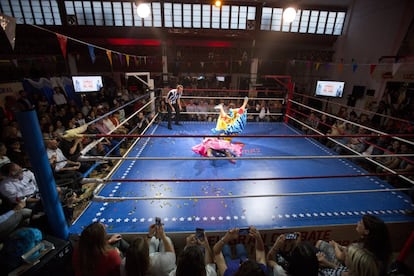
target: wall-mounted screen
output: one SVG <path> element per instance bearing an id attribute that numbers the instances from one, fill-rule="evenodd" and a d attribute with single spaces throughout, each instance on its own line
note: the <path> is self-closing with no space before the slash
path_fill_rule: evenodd
<path id="1" fill-rule="evenodd" d="M 345 82 L 339 81 L 317 81 L 315 95 L 318 96 L 338 97 L 342 97 L 344 89 L 344 86 Z"/>
<path id="2" fill-rule="evenodd" d="M 216 80 L 220 82 L 225 82 L 225 76 L 216 76 Z"/>
<path id="3" fill-rule="evenodd" d="M 100 90 L 103 86 L 102 76 L 72 76 L 72 79 L 75 92 L 82 93 L 95 92 L 100 91 Z"/>

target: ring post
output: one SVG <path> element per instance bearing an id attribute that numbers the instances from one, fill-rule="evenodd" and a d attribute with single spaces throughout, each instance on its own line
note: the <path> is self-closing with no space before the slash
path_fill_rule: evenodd
<path id="1" fill-rule="evenodd" d="M 22 135 L 24 143 L 24 148 L 28 154 L 33 171 L 36 177 L 38 187 L 42 197 L 42 203 L 47 216 L 50 228 L 55 236 L 62 239 L 68 239 L 68 227 L 58 195 L 54 178 L 48 158 L 36 112 L 32 110 L 27 111 L 17 112 L 16 116 Z"/>

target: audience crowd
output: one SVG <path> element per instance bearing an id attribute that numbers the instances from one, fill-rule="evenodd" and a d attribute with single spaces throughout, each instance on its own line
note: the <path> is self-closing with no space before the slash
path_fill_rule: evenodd
<path id="1" fill-rule="evenodd" d="M 365 214 L 357 224 L 355 239 L 359 241 L 346 247 L 334 241 L 318 241 L 315 245 L 302 240 L 300 233 L 280 234 L 273 245 L 267 248 L 258 229 L 253 226 L 244 229 L 234 228 L 228 230 L 222 238 L 210 248 L 208 232 L 189 234 L 184 248 L 176 249 L 171 238 L 166 233 L 162 222 L 150 225 L 147 237 L 138 237 L 127 242 L 119 235 L 108 235 L 105 225 L 97 222 L 86 226 L 74 248 L 72 262 L 75 275 L 292 275 L 386 275 L 390 263 L 391 247 L 387 226 L 379 218 Z M 42 209 L 42 200 L 34 175 L 31 171 L 30 159 L 25 153 L 23 140 L 14 112 L 21 110 L 36 110 L 59 197 L 69 224 L 72 220 L 74 206 L 79 203 L 84 184 L 92 180 L 84 176 L 95 164 L 79 159 L 86 146 L 95 141 L 95 146 L 88 151 L 88 155 L 103 155 L 120 156 L 122 148 L 128 144 L 127 139 L 107 138 L 98 140 L 79 134 L 142 133 L 154 116 L 146 99 L 124 89 L 114 94 L 99 93 L 97 97 L 83 96 L 81 107 L 72 99 L 68 99 L 62 88 L 55 88 L 51 103 L 43 95 L 30 96 L 22 90 L 17 99 L 8 99 L 13 105 L 1 110 L 0 156 L 1 176 L 0 189 L 1 203 L 0 226 L 0 241 L 3 245 L 0 255 L 4 257 L 13 249 L 15 232 L 28 227 L 37 228 L 47 233 L 45 214 Z M 414 167 L 412 157 L 379 158 L 383 153 L 412 153 L 412 145 L 385 136 L 377 137 L 363 137 L 364 134 L 376 133 L 371 129 L 380 129 L 389 133 L 413 133 L 412 124 L 376 114 L 370 118 L 366 113 L 357 114 L 342 107 L 336 115 L 358 125 L 352 125 L 341 119 L 336 120 L 311 112 L 299 129 L 309 134 L 320 132 L 331 135 L 362 134 L 358 137 L 319 138 L 321 142 L 342 155 L 354 151 L 361 154 L 375 154 L 379 156 L 376 161 L 391 169 L 401 172 L 412 172 Z M 213 100 L 207 101 L 190 98 L 185 100 L 185 120 L 214 121 L 217 116 L 214 106 L 221 103 L 227 108 L 240 105 L 239 100 L 226 99 L 222 102 Z M 281 100 L 260 99 L 249 102 L 249 121 L 280 121 L 284 111 Z M 243 244 L 237 242 L 242 234 L 254 239 L 254 254 L 249 254 Z M 165 102 L 160 97 L 156 104 L 159 122 L 166 112 Z M 388 114 L 386 102 L 381 102 L 377 109 L 378 114 Z M 383 167 L 364 164 L 378 172 L 386 171 Z M 15 266 L 20 263 L 9 262 L 6 267 Z M 124 121 L 136 112 L 135 116 L 129 121 Z M 338 140 L 347 147 L 337 144 Z M 133 105 L 124 105 L 132 101 Z M 389 176 L 390 181 L 396 180 Z"/>

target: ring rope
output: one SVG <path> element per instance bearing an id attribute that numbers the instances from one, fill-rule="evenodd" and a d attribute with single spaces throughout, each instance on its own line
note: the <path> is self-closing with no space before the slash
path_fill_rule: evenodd
<path id="1" fill-rule="evenodd" d="M 204 134 L 182 134 L 178 135 L 164 134 L 155 135 L 139 134 L 115 134 L 82 134 L 82 136 L 100 138 L 104 137 L 123 138 L 137 138 L 141 137 L 156 138 L 197 138 L 212 137 L 221 138 L 225 137 L 240 138 L 290 138 L 288 139 L 295 138 L 299 139 L 308 138 L 321 138 L 327 137 L 338 138 L 347 137 L 352 138 L 365 137 L 369 138 L 388 137 L 394 137 L 396 134 L 386 134 L 382 135 L 378 134 L 354 134 L 336 135 L 314 134 L 294 135 L 290 134 L 284 135 L 279 134 L 271 135 L 243 135 L 241 134 L 236 136 L 234 135 L 226 135 Z M 402 134 L 401 137 L 414 137 L 414 134 Z M 285 115 L 293 120 L 301 122 L 289 115 Z M 320 132 L 316 129 L 315 132 Z"/>
<path id="2" fill-rule="evenodd" d="M 385 192 L 406 191 L 411 190 L 408 188 L 400 188 L 396 189 L 388 189 L 366 190 L 351 190 L 347 191 L 345 190 L 339 191 L 317 192 L 288 193 L 273 194 L 247 195 L 225 195 L 203 196 L 189 196 L 167 197 L 162 197 L 158 196 L 154 197 L 116 197 L 108 197 L 96 195 L 94 193 L 93 201 L 97 201 L 106 202 L 113 201 L 140 200 L 186 200 L 221 199 L 251 198 L 279 197 L 302 196 L 326 195 L 339 194 L 347 194 L 366 193 Z"/>
<path id="3" fill-rule="evenodd" d="M 351 109 L 355 110 L 360 111 L 366 114 L 376 115 L 380 115 L 381 117 L 385 118 L 402 122 L 410 124 L 412 123 L 411 121 L 396 117 L 395 117 L 388 115 L 375 112 L 368 110 L 361 109 L 361 108 L 354 107 Z M 307 95 L 294 92 L 294 95 L 308 98 L 315 99 L 324 103 L 328 104 L 332 103 L 328 100 L 327 100 L 320 98 Z M 334 104 L 342 107 L 349 108 L 349 106 L 343 104 L 337 103 Z"/>
<path id="4" fill-rule="evenodd" d="M 308 159 L 350 159 L 352 158 L 361 159 L 373 157 L 414 157 L 414 153 L 408 154 L 393 154 L 371 155 L 360 155 L 362 154 L 354 155 L 332 155 L 324 156 L 326 155 L 294 156 L 262 156 L 242 157 L 244 156 L 236 157 L 116 157 L 94 156 L 84 156 L 78 160 L 84 161 L 88 161 L 99 160 L 103 161 L 108 160 L 155 160 L 159 161 L 180 160 L 236 160 L 285 160 Z"/>
<path id="5" fill-rule="evenodd" d="M 89 152 L 89 151 L 99 143 L 102 142 L 105 137 L 114 137 L 119 138 L 128 137 L 128 135 L 114 136 L 113 132 L 114 132 L 120 127 L 127 123 L 130 119 L 134 117 L 140 112 L 155 101 L 155 99 L 152 99 L 147 103 L 128 117 L 122 122 L 108 133 L 103 136 L 98 135 L 80 134 L 81 136 L 85 137 L 100 138 L 97 140 L 92 142 L 84 147 L 84 149 L 80 152 L 82 156 Z M 88 123 L 88 125 L 89 125 L 100 120 L 100 119 L 104 118 L 114 112 L 115 110 L 102 116 Z M 123 140 L 116 145 L 118 146 Z M 116 109 L 117 110 L 120 108 Z"/>
<path id="6" fill-rule="evenodd" d="M 180 98 L 185 99 L 222 99 L 224 98 L 222 97 L 211 97 L 193 96 L 184 96 L 184 95 Z M 282 101 L 282 104 L 286 103 L 285 102 L 285 98 L 257 98 L 249 97 L 249 100 L 258 100 L 277 101 Z M 227 100 L 241 100 L 245 98 L 243 97 L 226 97 L 223 99 Z"/>
<path id="7" fill-rule="evenodd" d="M 337 119 L 351 124 L 356 126 L 361 127 L 376 133 L 380 134 L 384 136 L 389 136 L 389 134 L 383 132 L 375 129 L 370 128 L 354 122 L 352 122 L 346 119 L 327 113 L 305 105 L 293 100 L 289 100 L 301 106 L 312 110 L 326 115 Z M 397 136 L 391 136 L 392 138 L 411 145 L 414 145 L 414 142 L 404 139 L 401 138 Z"/>
<path id="8" fill-rule="evenodd" d="M 396 154 L 392 154 L 384 155 L 386 154 L 380 155 L 364 155 L 345 145 L 332 138 L 328 138 L 329 140 L 334 142 L 338 145 L 340 145 L 350 151 L 356 154 L 357 157 L 352 157 L 355 158 L 364 158 L 374 164 L 391 173 L 396 175 L 400 178 L 414 185 L 414 180 L 412 180 L 406 177 L 401 174 L 399 174 L 393 170 L 389 168 L 377 161 L 369 157 L 373 157 L 376 158 L 380 157 L 384 157 L 388 156 L 391 157 L 395 157 L 398 155 Z M 302 123 L 289 115 L 285 115 L 287 116 L 293 120 L 297 121 L 298 123 Z M 321 133 L 319 131 L 313 128 L 309 127 L 307 128 L 311 129 L 319 133 Z M 403 154 L 403 157 L 407 157 L 407 155 Z M 344 155 L 339 155 L 342 156 L 346 156 Z M 412 161 L 409 162 L 412 163 Z"/>
<path id="9" fill-rule="evenodd" d="M 194 182 L 221 182 L 244 181 L 259 181 L 282 180 L 296 180 L 319 179 L 342 178 L 354 178 L 376 176 L 390 176 L 396 174 L 390 173 L 363 173 L 354 175 L 350 174 L 336 175 L 326 175 L 314 176 L 316 175 L 308 176 L 297 176 L 277 177 L 241 178 L 221 178 L 189 179 L 137 179 L 103 179 L 104 182 L 124 182 L 128 183 L 145 182 L 174 182 L 178 183 L 183 182 L 183 183 Z M 404 175 L 414 175 L 414 172 L 407 172 L 409 173 L 404 173 Z"/>

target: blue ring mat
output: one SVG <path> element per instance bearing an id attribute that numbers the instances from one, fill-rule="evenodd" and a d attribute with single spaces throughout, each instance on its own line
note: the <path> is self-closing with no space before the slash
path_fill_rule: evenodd
<path id="1" fill-rule="evenodd" d="M 191 147 L 199 143 L 202 138 L 194 137 L 186 138 L 179 137 L 157 138 L 141 138 L 127 155 L 137 160 L 124 160 L 110 178 L 115 179 L 170 179 L 172 182 L 108 182 L 98 195 L 112 198 L 123 197 L 159 197 L 154 200 L 131 200 L 102 202 L 93 200 L 70 228 L 70 234 L 79 234 L 85 226 L 97 220 L 108 225 L 108 233 L 146 233 L 156 216 L 161 217 L 168 232 L 192 232 L 197 226 L 209 231 L 225 231 L 230 228 L 253 225 L 260 229 L 291 228 L 332 225 L 354 224 L 364 214 L 377 215 L 387 222 L 413 222 L 414 218 L 404 215 L 404 210 L 414 206 L 406 194 L 398 191 L 386 192 L 319 195 L 253 197 L 257 195 L 355 190 L 392 189 L 391 185 L 377 177 L 365 176 L 354 178 L 334 178 L 236 181 L 245 178 L 265 178 L 311 176 L 354 175 L 368 173 L 348 159 L 238 160 L 235 165 L 226 160 L 142 160 L 138 157 L 200 157 L 191 151 Z M 271 138 L 235 137 L 232 141 L 244 143 L 243 157 L 278 156 L 323 156 L 336 154 L 313 139 L 305 138 Z M 174 129 L 169 131 L 164 123 L 152 126 L 146 133 L 156 135 L 211 135 L 210 129 L 214 127 L 214 123 L 202 122 L 183 122 L 182 126 L 173 125 Z M 252 123 L 248 122 L 243 135 L 292 135 L 301 133 L 285 123 Z M 177 199 L 162 199 L 162 197 L 199 196 L 231 196 L 241 195 L 246 197 L 241 198 Z M 178 182 L 181 179 L 212 179 L 211 181 Z M 229 182 L 212 180 L 213 179 L 235 179 Z"/>

